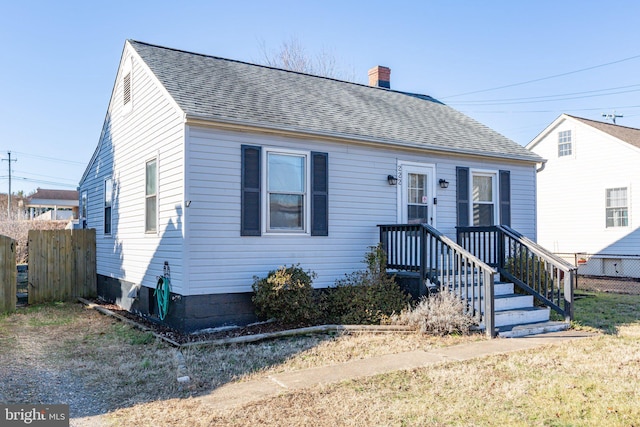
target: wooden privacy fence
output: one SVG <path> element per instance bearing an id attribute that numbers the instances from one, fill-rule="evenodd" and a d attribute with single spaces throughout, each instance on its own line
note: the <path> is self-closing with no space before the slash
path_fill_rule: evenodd
<path id="1" fill-rule="evenodd" d="M 16 248 L 15 241 L 7 236 L 0 235 L 0 313 L 11 312 L 15 311 L 16 307 L 16 256 Z"/>
<path id="2" fill-rule="evenodd" d="M 79 230 L 30 230 L 28 236 L 29 265 L 28 270 L 29 281 L 28 300 L 29 304 L 33 304 L 50 301 L 59 301 L 68 300 L 78 297 L 92 297 L 97 294 L 96 273 L 96 238 L 95 229 L 83 229 Z"/>

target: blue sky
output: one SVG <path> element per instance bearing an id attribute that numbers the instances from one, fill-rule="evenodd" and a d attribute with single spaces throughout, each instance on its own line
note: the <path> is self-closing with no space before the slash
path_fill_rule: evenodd
<path id="1" fill-rule="evenodd" d="M 180 49 L 251 62 L 262 61 L 261 44 L 274 51 L 285 41 L 296 38 L 311 56 L 323 50 L 333 55 L 340 67 L 355 76 L 356 82 L 367 83 L 367 70 L 376 64 L 391 67 L 391 89 L 428 94 L 438 98 L 524 146 L 562 112 L 602 121 L 602 113 L 616 112 L 625 116 L 616 123 L 640 129 L 640 2 L 624 0 L 614 2 L 592 1 L 471 1 L 303 1 L 118 1 L 7 1 L 0 2 L 0 39 L 3 45 L 0 72 L 0 158 L 6 158 L 9 149 L 14 157 L 12 190 L 29 192 L 38 188 L 75 189 L 96 146 L 100 134 L 124 41 L 129 38 Z M 0 163 L 0 192 L 7 193 L 7 161 Z"/>

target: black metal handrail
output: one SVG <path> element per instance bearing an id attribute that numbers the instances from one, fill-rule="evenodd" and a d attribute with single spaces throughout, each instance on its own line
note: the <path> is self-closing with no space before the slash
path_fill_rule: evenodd
<path id="1" fill-rule="evenodd" d="M 567 322 L 573 318 L 573 287 L 577 277 L 577 268 L 566 261 L 550 252 L 530 239 L 507 226 L 501 225 L 482 227 L 457 227 L 457 242 L 470 252 L 498 270 L 502 277 L 512 282 L 529 294 L 564 317 Z"/>
<path id="2" fill-rule="evenodd" d="M 488 335 L 495 336 L 494 282 L 496 270 L 440 232 L 427 224 L 395 224 L 391 225 L 380 225 L 380 241 L 387 256 L 387 269 L 419 273 L 420 283 L 426 286 L 419 286 L 424 295 L 427 285 L 452 292 L 465 302 L 467 313 L 475 317 L 479 323 L 483 322 Z"/>

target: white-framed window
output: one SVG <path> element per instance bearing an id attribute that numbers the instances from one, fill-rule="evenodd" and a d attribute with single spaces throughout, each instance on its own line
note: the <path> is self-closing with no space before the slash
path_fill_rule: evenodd
<path id="1" fill-rule="evenodd" d="M 571 156 L 572 154 L 572 137 L 571 130 L 562 131 L 558 132 L 558 157 Z"/>
<path id="2" fill-rule="evenodd" d="M 104 182 L 104 235 L 111 235 L 112 229 L 112 215 L 113 193 L 113 178 L 107 178 Z"/>
<path id="3" fill-rule="evenodd" d="M 266 148 L 263 160 L 264 188 L 263 215 L 264 233 L 308 233 L 309 229 L 310 214 L 309 199 L 309 152 L 305 152 Z"/>
<path id="4" fill-rule="evenodd" d="M 146 162 L 145 167 L 145 233 L 157 233 L 157 176 L 158 178 L 157 169 L 157 159 L 153 159 Z"/>
<path id="5" fill-rule="evenodd" d="M 486 226 L 498 224 L 498 203 L 497 180 L 497 172 L 493 171 L 475 171 L 471 170 L 471 199 L 472 209 L 469 210 L 471 215 L 470 222 L 473 226 Z"/>
<path id="6" fill-rule="evenodd" d="M 606 189 L 606 228 L 617 227 L 628 227 L 628 206 L 627 187 L 619 187 L 615 188 Z"/>

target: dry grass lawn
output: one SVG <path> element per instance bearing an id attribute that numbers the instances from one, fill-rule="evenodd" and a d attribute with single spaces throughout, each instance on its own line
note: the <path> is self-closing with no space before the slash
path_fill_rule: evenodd
<path id="1" fill-rule="evenodd" d="M 532 350 L 457 363 L 445 363 L 429 368 L 389 374 L 288 393 L 224 412 L 215 412 L 196 397 L 225 383 L 281 372 L 422 348 L 458 344 L 467 340 L 485 339 L 481 336 L 434 338 L 415 334 L 405 335 L 314 335 L 236 346 L 192 348 L 183 351 L 188 371 L 193 380 L 188 387 L 180 387 L 176 381 L 175 350 L 152 337 L 76 304 L 55 304 L 31 308 L 13 315 L 0 317 L 0 367 L 6 368 L 29 354 L 30 362 L 69 372 L 80 379 L 96 403 L 104 406 L 103 415 L 87 424 L 153 426 L 164 425 L 196 427 L 265 425 L 272 426 L 450 426 L 506 425 L 527 426 L 640 426 L 640 312 L 640 296 L 589 294 L 576 301 L 576 327 L 600 331 L 599 336 Z M 0 376 L 0 401 L 19 402 L 25 395 L 9 387 L 6 377 Z"/>

